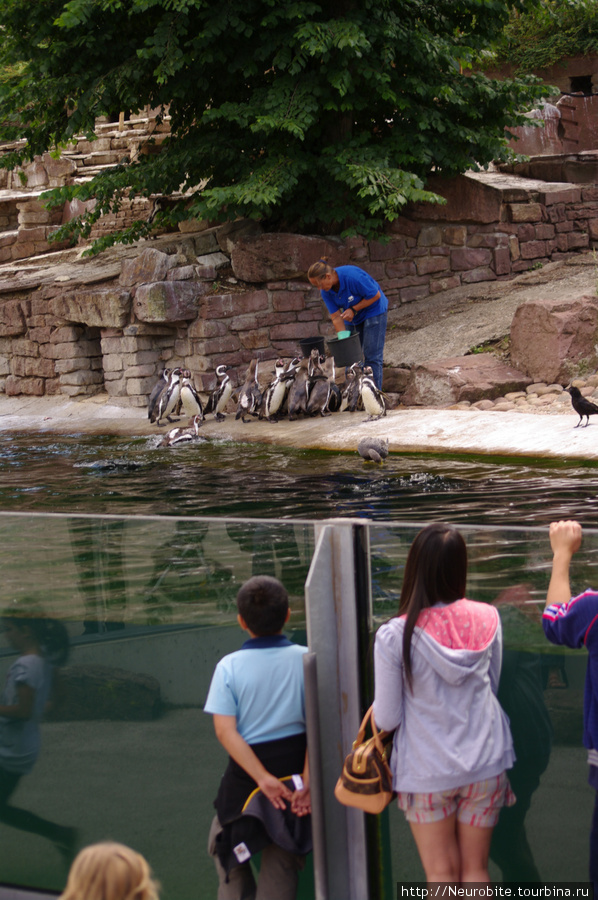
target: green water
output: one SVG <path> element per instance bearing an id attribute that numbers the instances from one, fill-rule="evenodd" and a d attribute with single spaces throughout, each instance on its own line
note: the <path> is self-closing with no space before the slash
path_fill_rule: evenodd
<path id="1" fill-rule="evenodd" d="M 317 519 L 341 516 L 363 516 L 375 520 L 422 522 L 434 519 L 483 524 L 504 525 L 544 524 L 559 517 L 577 517 L 587 526 L 598 526 L 598 469 L 597 464 L 459 457 L 392 455 L 381 465 L 364 462 L 357 454 L 317 452 L 221 441 L 170 449 L 157 449 L 157 437 L 136 439 L 13 435 L 0 447 L 0 510 L 208 516 Z"/>

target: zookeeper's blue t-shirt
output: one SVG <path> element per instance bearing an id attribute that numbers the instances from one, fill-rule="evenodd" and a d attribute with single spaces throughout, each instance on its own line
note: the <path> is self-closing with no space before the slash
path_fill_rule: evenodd
<path id="1" fill-rule="evenodd" d="M 347 265 L 335 268 L 339 281 L 338 291 L 333 290 L 321 291 L 321 295 L 328 310 L 331 314 L 348 309 L 364 299 L 368 299 L 380 292 L 380 297 L 375 303 L 368 307 L 358 310 L 354 315 L 353 324 L 360 324 L 366 319 L 383 313 L 388 310 L 388 301 L 377 282 L 368 273 L 356 266 Z"/>

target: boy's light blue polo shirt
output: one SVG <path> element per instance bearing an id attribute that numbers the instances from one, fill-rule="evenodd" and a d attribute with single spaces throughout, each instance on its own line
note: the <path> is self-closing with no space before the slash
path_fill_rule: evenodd
<path id="1" fill-rule="evenodd" d="M 248 744 L 256 744 L 304 733 L 306 729 L 304 693 L 303 656 L 309 648 L 291 643 L 283 634 L 250 639 L 244 643 L 241 649 L 222 658 L 215 668 L 204 709 L 207 713 L 232 716 L 236 717 L 237 731 Z"/>
<path id="2" fill-rule="evenodd" d="M 380 297 L 375 303 L 354 313 L 352 324 L 361 324 L 365 319 L 382 314 L 388 310 L 388 301 L 379 284 L 368 273 L 356 266 L 340 266 L 335 269 L 339 279 L 338 291 L 332 290 L 321 290 L 321 296 L 330 314 L 353 307 L 363 299 L 368 299 L 380 292 Z"/>

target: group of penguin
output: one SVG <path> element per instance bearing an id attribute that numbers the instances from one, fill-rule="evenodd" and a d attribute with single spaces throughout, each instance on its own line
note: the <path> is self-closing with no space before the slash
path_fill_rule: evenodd
<path id="1" fill-rule="evenodd" d="M 301 414 L 308 416 L 326 416 L 334 412 L 365 410 L 368 414 L 367 422 L 386 415 L 386 397 L 375 384 L 371 368 L 356 362 L 345 370 L 345 382 L 337 386 L 334 357 L 323 358 L 315 348 L 305 359 L 295 358 L 286 362 L 280 358 L 276 360 L 273 376 L 267 386 L 260 387 L 258 379 L 258 359 L 251 360 L 243 385 L 234 391 L 229 374 L 230 365 L 219 365 L 216 369 L 218 385 L 204 404 L 192 380 L 191 371 L 181 368 L 165 369 L 151 392 L 148 403 L 148 419 L 159 426 L 165 420 L 172 423 L 172 417 L 184 414 L 190 418 L 189 427 L 175 427 L 165 435 L 159 446 L 174 446 L 200 439 L 199 430 L 207 414 L 212 414 L 217 421 L 225 419 L 225 410 L 234 393 L 237 404 L 236 418 L 246 422 L 247 415 L 275 423 L 285 414 L 291 422 Z"/>

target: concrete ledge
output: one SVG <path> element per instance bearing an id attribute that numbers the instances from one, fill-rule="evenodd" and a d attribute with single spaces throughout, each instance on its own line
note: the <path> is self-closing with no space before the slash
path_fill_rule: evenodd
<path id="1" fill-rule="evenodd" d="M 244 424 L 229 413 L 225 421 L 219 424 L 209 416 L 200 433 L 209 439 L 266 444 L 341 452 L 356 451 L 360 439 L 369 436 L 388 438 L 390 452 L 490 455 L 509 457 L 537 457 L 564 460 L 598 460 L 598 423 L 591 420 L 588 427 L 575 428 L 578 418 L 572 409 L 567 415 L 547 415 L 510 412 L 485 412 L 470 410 L 422 409 L 409 408 L 389 411 L 386 417 L 374 422 L 366 422 L 366 413 L 338 413 L 325 418 L 301 418 L 293 422 L 283 420 L 274 424 L 256 420 Z M 113 407 L 105 394 L 79 401 L 53 398 L 0 397 L 0 432 L 47 432 L 61 434 L 108 434 L 124 436 L 160 436 L 168 430 L 148 423 L 146 409 Z M 171 452 L 185 452 L 183 448 Z"/>

